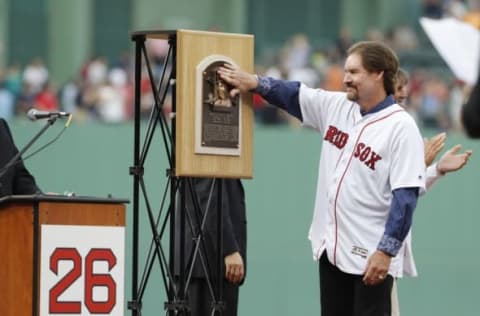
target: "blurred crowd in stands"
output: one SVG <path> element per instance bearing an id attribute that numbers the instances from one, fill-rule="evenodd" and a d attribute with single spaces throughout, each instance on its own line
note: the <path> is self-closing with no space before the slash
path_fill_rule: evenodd
<path id="1" fill-rule="evenodd" d="M 329 90 L 343 90 L 343 64 L 346 50 L 355 40 L 380 40 L 386 42 L 399 54 L 401 66 L 410 73 L 410 95 L 407 102 L 409 110 L 421 126 L 442 129 L 460 130 L 459 116 L 467 88 L 463 82 L 456 80 L 446 66 L 432 68 L 401 60 L 402 56 L 421 51 L 426 47 L 433 49 L 420 28 L 402 25 L 384 33 L 376 29 L 369 30 L 363 38 L 353 38 L 347 28 L 341 29 L 339 38 L 327 47 L 313 47 L 308 37 L 302 34 L 297 34 L 286 41 L 281 49 L 270 55 L 257 58 L 256 72 L 261 75 L 300 81 L 312 87 L 317 87 Z M 71 80 L 58 86 L 51 83 L 49 72 L 43 61 L 37 57 L 26 65 L 11 65 L 4 69 L 0 69 L 0 116 L 9 119 L 15 116 L 22 115 L 32 106 L 40 110 L 51 111 L 61 110 L 73 113 L 76 120 L 89 121 L 101 121 L 107 123 L 121 123 L 132 119 L 134 94 L 133 83 L 133 57 L 125 55 L 113 62 L 101 57 L 95 57 L 88 60 Z M 423 15 L 435 18 L 452 16 L 469 22 L 480 28 L 479 8 L 468 8 L 466 1 L 454 0 L 445 1 L 435 0 L 423 0 Z M 299 124 L 275 108 L 268 105 L 259 96 L 254 95 L 254 106 L 257 122 L 265 124 Z M 157 78 L 161 75 L 168 50 L 167 41 L 157 40 L 148 40 L 147 46 L 154 74 Z M 154 103 L 152 90 L 147 71 L 143 71 L 141 86 L 142 95 L 141 104 L 142 116 L 148 117 Z M 163 108 L 169 112 L 171 99 L 167 97 Z"/>
<path id="2" fill-rule="evenodd" d="M 64 111 L 73 113 L 76 120 L 99 120 L 110 123 L 122 122 L 132 118 L 133 98 L 133 93 L 131 69 L 131 62 L 128 57 L 110 66 L 107 60 L 101 57 L 94 57 L 83 65 L 74 79 L 68 81 L 58 88 L 51 83 L 49 71 L 42 60 L 37 58 L 23 68 L 18 65 L 12 65 L 2 71 L 0 68 L 0 116 L 9 119 L 14 116 L 25 114 L 31 106 L 44 111 Z"/>

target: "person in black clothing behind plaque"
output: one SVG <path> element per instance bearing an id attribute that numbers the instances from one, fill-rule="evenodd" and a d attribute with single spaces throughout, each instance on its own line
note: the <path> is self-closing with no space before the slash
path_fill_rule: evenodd
<path id="1" fill-rule="evenodd" d="M 243 284 L 246 272 L 247 231 L 245 197 L 242 181 L 238 179 L 221 179 L 222 185 L 223 248 L 222 252 L 223 260 L 223 301 L 225 308 L 222 315 L 227 316 L 236 316 L 239 296 L 239 286 Z M 192 178 L 192 188 L 196 193 L 201 210 L 201 215 L 195 209 L 191 193 L 188 184 L 185 191 L 186 222 L 185 237 L 185 264 L 189 263 L 195 246 L 195 238 L 198 234 L 202 219 L 206 211 L 207 204 L 210 197 L 210 206 L 207 213 L 204 229 L 204 247 L 200 246 L 203 258 L 208 262 L 207 270 L 209 274 L 212 288 L 215 292 L 218 282 L 218 267 L 217 226 L 218 186 L 215 186 L 210 196 L 213 179 L 209 178 Z M 193 270 L 191 281 L 188 287 L 187 301 L 191 311 L 191 316 L 203 316 L 212 315 L 212 294 L 209 288 L 206 275 L 201 262 L 200 255 L 197 255 Z M 177 225 L 176 246 L 176 271 L 178 276 L 179 266 L 179 226 Z M 177 211 L 177 222 L 181 215 Z"/>
<path id="2" fill-rule="evenodd" d="M 26 168 L 22 160 L 15 164 L 4 170 L 3 169 L 6 165 L 18 152 L 18 150 L 14 143 L 13 137 L 6 121 L 0 118 L 0 174 L 5 173 L 0 176 L 0 197 L 7 196 L 7 195 L 30 194 L 41 193 L 36 183 L 34 178 Z"/>
<path id="3" fill-rule="evenodd" d="M 464 106 L 462 110 L 462 122 L 467 135 L 472 138 L 480 138 L 480 82 L 477 78 L 477 81 L 470 95 L 468 100 Z"/>

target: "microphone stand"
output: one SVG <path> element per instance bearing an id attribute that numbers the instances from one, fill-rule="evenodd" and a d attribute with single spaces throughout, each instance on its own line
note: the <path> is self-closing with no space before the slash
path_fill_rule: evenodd
<path id="1" fill-rule="evenodd" d="M 1 169 L 0 170 L 0 178 L 5 174 L 10 167 L 11 167 L 18 162 L 17 161 L 36 141 L 50 126 L 54 124 L 59 115 L 52 115 L 47 121 L 47 122 L 42 128 L 14 157 L 10 158 L 12 159 Z"/>

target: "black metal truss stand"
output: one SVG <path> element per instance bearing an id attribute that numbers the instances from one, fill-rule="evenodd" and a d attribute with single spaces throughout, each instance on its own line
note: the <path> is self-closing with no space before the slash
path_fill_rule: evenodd
<path id="1" fill-rule="evenodd" d="M 182 132 L 175 129 L 176 97 L 176 31 L 140 31 L 131 33 L 131 38 L 135 45 L 135 68 L 134 87 L 135 91 L 134 108 L 134 161 L 129 173 L 133 176 L 132 278 L 131 299 L 127 305 L 133 316 L 142 315 L 143 299 L 154 265 L 158 263 L 166 295 L 165 315 L 191 315 L 188 297 L 188 291 L 195 265 L 200 266 L 205 276 L 205 280 L 212 302 L 212 315 L 222 315 L 224 304 L 222 300 L 223 261 L 222 252 L 223 245 L 222 226 L 222 193 L 223 179 L 213 179 L 206 206 L 200 205 L 193 178 L 175 176 L 175 135 Z M 149 197 L 144 175 L 147 171 L 144 166 L 155 135 L 160 130 L 164 151 L 168 161 L 165 183 L 155 185 L 154 193 L 157 197 L 163 184 L 162 198 L 156 215 Z M 163 65 L 161 75 L 155 77 L 146 48 L 146 41 L 153 38 L 168 40 L 169 49 Z M 141 144 L 141 92 L 142 70 L 147 72 L 154 99 L 154 103 L 149 117 L 145 134 Z M 139 249 L 140 231 L 147 231 L 140 227 L 140 201 L 145 205 L 151 236 L 150 247 L 143 266 L 143 271 L 139 280 Z M 205 231 L 205 222 L 208 212 L 217 211 L 217 245 L 216 258 L 208 258 L 205 250 L 211 236 Z M 185 249 L 187 228 L 194 237 L 191 253 L 186 254 Z M 169 94 L 171 99 L 171 125 L 164 114 L 164 104 Z M 217 260 L 217 271 L 210 271 L 211 260 Z M 168 238 L 168 250 L 162 241 Z M 193 201 L 190 206 L 186 206 L 186 200 Z M 216 201 L 212 201 L 213 196 L 217 196 Z M 167 225 L 169 233 L 167 237 Z"/>

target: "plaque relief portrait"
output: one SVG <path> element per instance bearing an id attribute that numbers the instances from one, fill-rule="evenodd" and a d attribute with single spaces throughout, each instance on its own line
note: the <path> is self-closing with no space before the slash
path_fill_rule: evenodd
<path id="1" fill-rule="evenodd" d="M 201 63 L 201 67 L 197 67 L 197 77 L 196 88 L 201 92 L 197 98 L 196 141 L 196 153 L 224 155 L 240 155 L 241 116 L 240 105 L 240 96 L 231 97 L 230 92 L 232 88 L 229 84 L 222 80 L 217 73 L 218 67 L 227 63 L 233 64 L 232 62 L 220 57 L 210 56 Z"/>
<path id="2" fill-rule="evenodd" d="M 209 84 L 211 86 L 208 92 L 208 98 L 204 102 L 211 105 L 215 106 L 226 107 L 231 107 L 233 104 L 233 102 L 229 95 L 229 90 L 227 84 L 215 74 L 211 74 L 207 80 L 206 80 Z"/>

